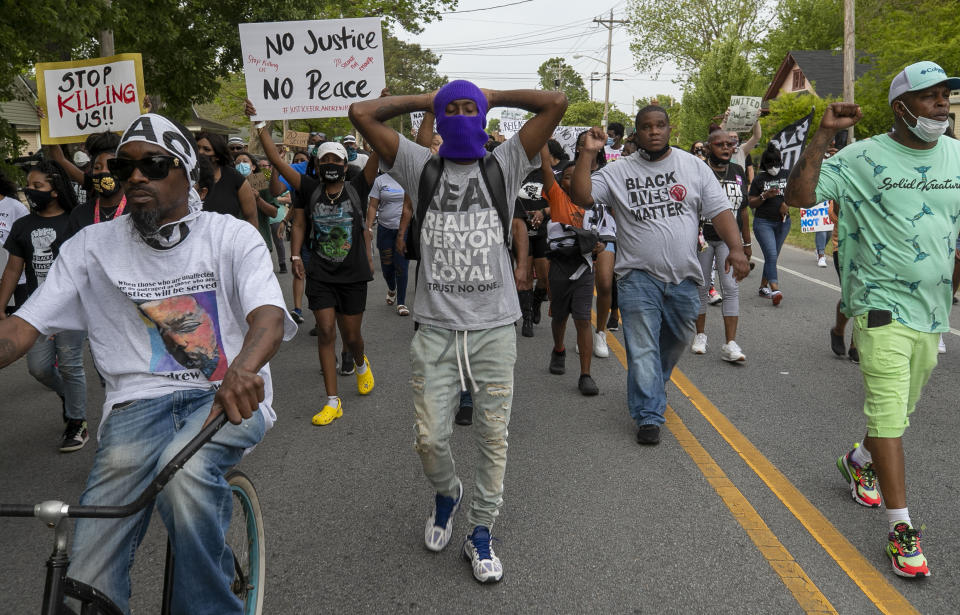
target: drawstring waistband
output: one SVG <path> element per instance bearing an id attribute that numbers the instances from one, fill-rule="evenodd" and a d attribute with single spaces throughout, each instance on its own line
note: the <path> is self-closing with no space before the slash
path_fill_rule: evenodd
<path id="1" fill-rule="evenodd" d="M 464 360 L 462 363 L 460 356 L 458 331 L 455 330 L 455 349 L 461 386 L 461 390 L 467 390 L 466 383 L 464 376 L 463 365 L 465 362 L 467 375 L 470 381 L 472 390 L 475 393 L 479 391 L 479 387 L 473 379 L 469 358 L 467 335 L 469 331 L 463 331 L 463 354 Z"/>

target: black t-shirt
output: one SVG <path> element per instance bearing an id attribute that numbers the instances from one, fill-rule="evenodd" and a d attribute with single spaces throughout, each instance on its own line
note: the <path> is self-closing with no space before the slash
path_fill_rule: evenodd
<path id="1" fill-rule="evenodd" d="M 748 187 L 746 174 L 742 167 L 732 162 L 727 165 L 727 169 L 722 175 L 718 174 L 718 179 L 724 191 L 728 198 L 739 230 L 742 223 L 742 210 L 748 206 Z M 703 230 L 704 238 L 709 241 L 718 241 L 722 239 L 716 231 L 711 221 L 705 220 L 703 224 Z"/>
<path id="2" fill-rule="evenodd" d="M 331 203 L 320 180 L 301 174 L 300 187 L 296 194 L 295 208 L 304 210 L 306 218 L 306 241 L 311 251 L 311 258 L 305 274 L 314 281 L 326 283 L 345 283 L 370 281 L 373 275 L 369 265 L 364 229 L 365 204 L 369 198 L 370 187 L 361 173 L 345 184 L 339 196 Z M 359 197 L 359 203 L 352 203 L 346 185 L 351 185 Z"/>
<path id="3" fill-rule="evenodd" d="M 529 237 L 546 236 L 546 222 L 542 223 L 538 228 L 534 229 L 531 225 L 530 212 L 544 209 L 549 204 L 542 198 L 543 184 L 542 168 L 536 168 L 524 179 L 517 197 L 517 205 L 522 208 L 522 216 L 514 216 L 524 218 Z"/>
<path id="4" fill-rule="evenodd" d="M 761 205 L 756 208 L 754 212 L 755 217 L 778 222 L 782 220 L 782 216 L 780 212 L 780 206 L 784 202 L 783 191 L 786 186 L 789 174 L 787 170 L 781 169 L 777 176 L 772 176 L 764 170 L 757 173 L 750 187 L 749 196 L 758 196 L 770 188 L 777 188 L 781 192 L 774 197 L 762 201 Z"/>
<path id="5" fill-rule="evenodd" d="M 237 194 L 245 179 L 234 167 L 221 167 L 221 176 L 210 191 L 203 204 L 203 210 L 223 214 L 231 215 L 241 220 L 245 220 Z"/>
<path id="6" fill-rule="evenodd" d="M 66 232 L 65 240 L 75 235 L 81 229 L 95 223 L 95 216 L 97 203 L 96 199 L 91 203 L 86 203 L 75 208 L 70 214 L 68 226 Z M 104 222 L 112 220 L 115 216 L 120 206 L 109 209 L 100 207 L 100 222 Z M 125 207 L 121 215 L 125 215 L 128 211 Z"/>
<path id="7" fill-rule="evenodd" d="M 63 213 L 56 216 L 46 217 L 31 213 L 14 222 L 4 247 L 11 255 L 19 257 L 24 260 L 28 293 L 32 294 L 45 279 L 59 252 L 59 248 L 65 240 L 70 217 L 70 213 Z"/>

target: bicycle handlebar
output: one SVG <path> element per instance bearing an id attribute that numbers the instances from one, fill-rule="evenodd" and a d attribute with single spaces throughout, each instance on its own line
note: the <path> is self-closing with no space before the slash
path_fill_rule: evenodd
<path id="1" fill-rule="evenodd" d="M 60 516 L 75 518 L 120 518 L 132 515 L 147 506 L 162 490 L 171 479 L 200 448 L 209 441 L 224 424 L 227 418 L 225 413 L 221 412 L 193 438 L 165 465 L 151 482 L 133 502 L 118 506 L 74 506 L 62 505 Z M 39 517 L 44 504 L 34 505 L 12 505 L 0 504 L 0 517 Z"/>

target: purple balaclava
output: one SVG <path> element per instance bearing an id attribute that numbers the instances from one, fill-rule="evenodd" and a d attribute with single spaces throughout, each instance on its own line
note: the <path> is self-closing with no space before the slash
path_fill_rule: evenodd
<path id="1" fill-rule="evenodd" d="M 475 160 L 483 158 L 486 152 L 485 146 L 490 137 L 485 133 L 487 105 L 486 97 L 478 87 L 469 81 L 455 80 L 442 87 L 434 97 L 433 106 L 438 131 L 443 141 L 438 153 L 440 157 L 453 160 Z M 468 99 L 475 102 L 478 109 L 478 115 L 473 117 L 459 115 L 447 116 L 444 111 L 450 102 L 461 99 Z"/>

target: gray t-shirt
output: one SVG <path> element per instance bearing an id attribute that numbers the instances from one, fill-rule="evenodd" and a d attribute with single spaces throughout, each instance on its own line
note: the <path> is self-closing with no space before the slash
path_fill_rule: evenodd
<path id="1" fill-rule="evenodd" d="M 476 162 L 465 165 L 445 160 L 438 191 L 429 206 L 421 226 L 420 247 L 421 257 L 413 311 L 417 322 L 452 330 L 482 330 L 510 324 L 520 318 L 521 314 L 514 282 L 511 259 L 503 233 L 503 227 Z M 395 164 L 388 171 L 406 191 L 416 210 L 420 175 L 431 154 L 430 150 L 401 137 Z M 515 195 L 527 174 L 539 165 L 539 155 L 529 159 L 518 137 L 514 136 L 493 151 L 503 171 L 506 195 Z"/>
<path id="2" fill-rule="evenodd" d="M 674 147 L 668 155 L 656 161 L 648 161 L 636 154 L 622 158 L 615 164 L 609 164 L 591 176 L 593 200 L 611 205 L 617 220 L 617 252 L 615 270 L 618 277 L 634 269 L 643 270 L 660 281 L 676 284 L 690 277 L 700 285 L 704 283 L 697 255 L 698 226 L 700 218 L 711 219 L 731 206 L 720 184 L 709 167 L 698 158 Z"/>
<path id="3" fill-rule="evenodd" d="M 388 174 L 381 174 L 376 179 L 371 187 L 369 197 L 378 199 L 377 221 L 380 226 L 387 229 L 397 230 L 400 223 L 405 192 L 402 187 Z"/>

